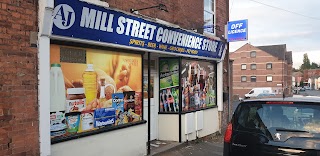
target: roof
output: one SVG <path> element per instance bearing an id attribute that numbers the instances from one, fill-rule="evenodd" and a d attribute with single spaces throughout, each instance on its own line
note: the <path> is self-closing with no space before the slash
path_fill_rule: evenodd
<path id="1" fill-rule="evenodd" d="M 246 102 L 252 102 L 256 101 L 263 102 L 276 101 L 280 101 L 295 102 L 315 102 L 320 103 L 320 97 L 308 97 L 302 96 L 300 97 L 287 97 L 283 99 L 284 98 L 264 98 L 260 99 L 248 100 L 243 100 Z"/>
<path id="2" fill-rule="evenodd" d="M 256 48 L 258 48 L 278 58 L 282 60 L 284 60 L 285 56 L 285 52 L 287 52 L 286 48 L 286 44 L 282 44 L 280 45 L 276 45 L 260 46 L 256 46 Z"/>
<path id="3" fill-rule="evenodd" d="M 285 59 L 286 59 L 288 64 L 292 64 L 292 51 L 289 51 L 285 53 Z"/>
<path id="4" fill-rule="evenodd" d="M 298 76 L 302 77 L 303 75 L 303 73 L 301 72 L 293 72 L 292 75 L 294 76 Z"/>

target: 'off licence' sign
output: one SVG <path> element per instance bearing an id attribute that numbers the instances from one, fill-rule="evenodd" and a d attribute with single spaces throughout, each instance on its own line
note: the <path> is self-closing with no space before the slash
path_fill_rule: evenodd
<path id="1" fill-rule="evenodd" d="M 248 38 L 248 20 L 240 20 L 238 21 L 234 21 L 228 22 L 228 26 L 227 33 L 228 42 L 243 41 L 247 40 Z"/>

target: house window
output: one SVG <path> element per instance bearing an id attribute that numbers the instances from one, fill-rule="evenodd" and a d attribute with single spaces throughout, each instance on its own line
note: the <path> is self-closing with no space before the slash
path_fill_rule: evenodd
<path id="1" fill-rule="evenodd" d="M 272 69 L 272 63 L 267 63 L 266 65 L 266 69 Z"/>
<path id="2" fill-rule="evenodd" d="M 268 82 L 272 82 L 273 78 L 270 74 L 269 76 L 266 77 L 266 81 Z"/>
<path id="3" fill-rule="evenodd" d="M 207 33 L 215 35 L 215 0 L 204 0 L 204 33 Z"/>
<path id="4" fill-rule="evenodd" d="M 241 82 L 246 82 L 247 81 L 247 77 L 245 76 L 241 76 Z"/>
<path id="5" fill-rule="evenodd" d="M 241 70 L 246 70 L 246 64 L 242 64 L 241 66 Z"/>
<path id="6" fill-rule="evenodd" d="M 251 82 L 256 82 L 256 76 L 251 76 Z"/>
<path id="7" fill-rule="evenodd" d="M 254 58 L 255 56 L 256 58 L 256 51 L 251 51 L 250 53 L 250 57 Z"/>
<path id="8" fill-rule="evenodd" d="M 256 64 L 251 64 L 251 70 L 256 70 Z"/>

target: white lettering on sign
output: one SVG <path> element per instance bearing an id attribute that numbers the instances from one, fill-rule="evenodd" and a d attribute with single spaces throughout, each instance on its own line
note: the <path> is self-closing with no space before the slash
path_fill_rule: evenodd
<path id="1" fill-rule="evenodd" d="M 60 4 L 55 7 L 53 18 L 54 23 L 57 28 L 62 29 L 67 29 L 71 27 L 75 22 L 75 16 L 78 15 L 81 17 L 79 22 L 79 26 L 86 29 L 91 29 L 100 31 L 113 33 L 114 32 L 119 35 L 124 35 L 141 39 L 153 41 L 160 43 L 160 45 L 155 47 L 168 44 L 173 45 L 172 49 L 183 49 L 179 52 L 185 52 L 184 48 L 189 48 L 202 50 L 215 53 L 217 51 L 218 41 L 207 39 L 199 35 L 195 35 L 192 33 L 186 33 L 178 29 L 172 29 L 159 25 L 155 25 L 146 21 L 141 20 L 135 20 L 128 17 L 123 16 L 119 16 L 111 13 L 106 10 L 97 10 L 92 8 L 86 7 L 82 7 L 81 15 L 75 13 L 73 9 L 68 5 L 64 4 Z M 231 25 L 232 30 L 229 30 L 228 33 L 235 33 L 246 32 L 246 28 L 244 28 L 244 23 L 239 23 Z M 179 47 L 173 47 L 178 45 Z"/>
<path id="2" fill-rule="evenodd" d="M 113 25 L 113 19 L 114 15 L 112 14 L 108 14 L 105 12 L 98 11 L 94 9 L 90 9 L 86 7 L 83 7 L 81 19 L 80 24 L 81 27 L 84 27 L 98 30 L 110 32 L 113 32 L 112 23 Z"/>
<path id="3" fill-rule="evenodd" d="M 157 42 L 161 42 L 165 44 L 169 44 L 181 46 L 191 48 L 197 49 L 201 49 L 201 46 L 203 38 L 198 37 L 186 34 L 171 30 L 165 29 L 164 29 L 161 27 L 159 27 L 157 32 L 156 39 Z"/>
<path id="4" fill-rule="evenodd" d="M 246 32 L 246 28 L 242 28 L 244 24 L 245 23 L 238 23 L 236 24 L 232 24 L 231 26 L 231 30 L 228 30 L 228 34 L 232 34 L 245 33 Z"/>

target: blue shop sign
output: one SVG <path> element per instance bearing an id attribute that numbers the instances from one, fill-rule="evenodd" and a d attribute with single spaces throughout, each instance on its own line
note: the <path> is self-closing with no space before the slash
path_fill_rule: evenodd
<path id="1" fill-rule="evenodd" d="M 228 35 L 227 33 L 228 42 L 243 41 L 247 40 L 248 38 L 248 20 L 241 20 L 237 21 L 234 21 L 228 22 Z"/>
<path id="2" fill-rule="evenodd" d="M 154 22 L 130 15 L 121 12 L 98 6 L 77 0 L 55 0 L 55 7 L 53 15 L 53 23 L 52 34 L 58 36 L 88 40 L 138 48 L 155 50 L 164 52 L 194 56 L 208 57 L 213 58 L 220 59 L 223 54 L 225 46 L 225 43 L 208 38 L 201 35 L 189 32 L 181 29 L 169 27 Z"/>

